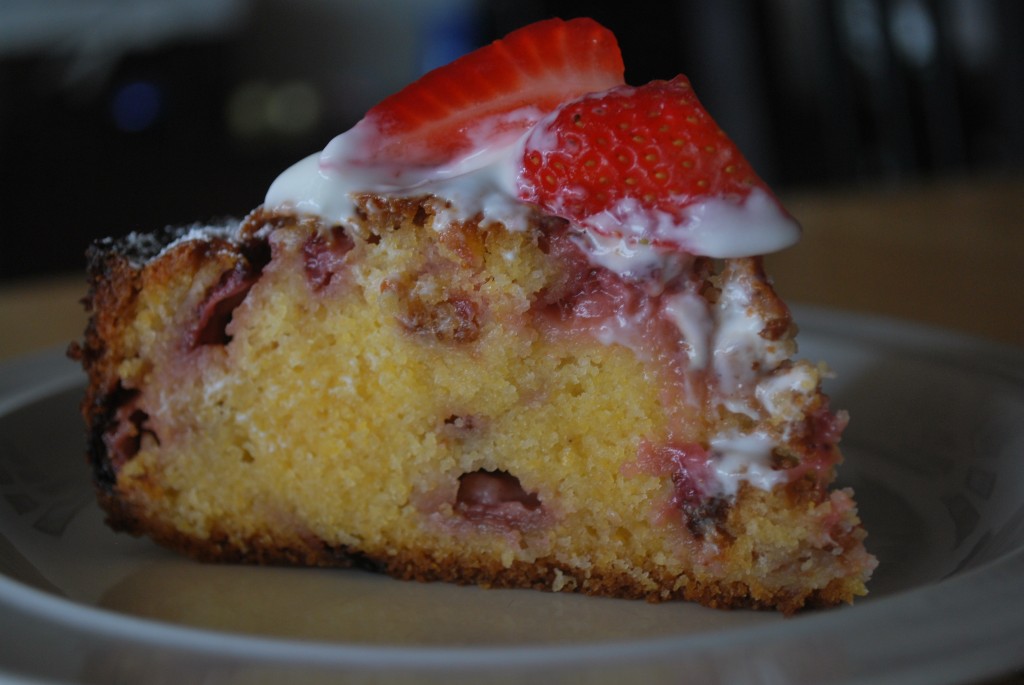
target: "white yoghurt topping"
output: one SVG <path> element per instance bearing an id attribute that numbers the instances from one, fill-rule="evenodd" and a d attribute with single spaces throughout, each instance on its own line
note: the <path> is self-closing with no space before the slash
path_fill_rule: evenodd
<path id="1" fill-rule="evenodd" d="M 268 207 L 283 207 L 343 224 L 354 221 L 356 196 L 361 193 L 371 193 L 387 196 L 434 196 L 446 203 L 446 211 L 437 217 L 438 223 L 479 217 L 481 226 L 502 223 L 510 230 L 525 230 L 533 209 L 516 198 L 517 149 L 521 157 L 521 136 L 489 135 L 491 127 L 478 127 L 470 136 L 477 144 L 472 152 L 445 165 L 426 167 L 384 163 L 369 164 L 357 161 L 367 148 L 371 147 L 376 133 L 358 125 L 334 138 L 321 153 L 310 156 L 291 167 L 275 180 L 268 191 L 265 202 Z M 510 119 L 537 118 L 528 108 L 506 115 Z"/>
<path id="2" fill-rule="evenodd" d="M 716 436 L 710 440 L 711 453 L 714 458 L 714 473 L 720 494 L 735 496 L 742 481 L 762 489 L 769 490 L 775 485 L 785 481 L 785 473 L 771 469 L 771 457 L 776 444 L 775 438 L 766 434 L 754 432 L 749 434 L 733 434 Z"/>
<path id="3" fill-rule="evenodd" d="M 311 155 L 289 168 L 274 181 L 266 195 L 265 206 L 318 216 L 330 223 L 347 224 L 356 220 L 356 197 L 364 193 L 398 197 L 436 196 L 436 224 L 474 219 L 484 226 L 498 222 L 511 231 L 525 230 L 536 209 L 518 199 L 516 186 L 527 134 L 490 136 L 485 127 L 475 133 L 476 150 L 446 165 L 429 167 L 360 163 L 374 143 L 375 132 L 359 125 L 332 140 L 322 153 Z M 718 258 L 734 258 L 764 254 L 790 246 L 799 239 L 800 228 L 765 191 L 756 188 L 740 203 L 712 197 L 688 206 L 683 223 L 665 212 L 642 208 L 636 200 L 623 200 L 611 209 L 589 219 L 592 230 L 584 230 L 576 240 L 593 264 L 635 279 L 646 279 L 651 296 L 659 294 L 663 286 L 688 268 L 696 255 Z M 786 350 L 759 335 L 765 323 L 753 314 L 748 292 L 738 284 L 726 285 L 715 306 L 696 293 L 675 293 L 665 296 L 661 311 L 679 328 L 690 367 L 715 374 L 724 407 L 732 412 L 745 414 L 757 421 L 781 408 L 783 396 L 805 391 L 810 379 L 806 370 L 765 380 L 786 358 Z M 714 458 L 714 477 L 719 493 L 735 495 L 741 481 L 766 490 L 781 482 L 784 474 L 771 470 L 771 455 L 779 440 L 756 430 L 750 433 L 712 436 L 709 447 Z M 621 344 L 638 349 L 635 321 L 621 315 L 607 321 L 597 335 L 605 344 Z M 685 251 L 656 246 L 651 239 L 685 246 Z M 535 112 L 512 112 L 512 117 L 537 119 Z M 632 317 L 656 315 L 651 307 L 644 307 Z"/>
<path id="4" fill-rule="evenodd" d="M 480 166 L 464 173 L 452 175 L 438 173 L 417 175 L 410 186 L 392 184 L 393 179 L 379 169 L 353 166 L 347 169 L 324 163 L 322 154 L 314 154 L 295 164 L 278 177 L 270 187 L 265 200 L 266 206 L 290 209 L 299 213 L 317 216 L 334 223 L 349 224 L 355 220 L 357 194 L 371 193 L 387 196 L 434 196 L 445 202 L 446 206 L 437 216 L 438 225 L 453 221 L 463 221 L 479 216 L 481 226 L 497 223 L 503 224 L 510 230 L 525 230 L 533 210 L 507 191 L 503 177 L 506 172 L 501 159 L 478 158 Z"/>
<path id="5" fill-rule="evenodd" d="M 498 124 L 477 127 L 471 137 L 477 145 L 472 152 L 445 165 L 425 167 L 385 163 L 363 163 L 360 156 L 371 145 L 377 133 L 359 124 L 333 139 L 322 152 L 296 163 L 273 182 L 264 201 L 268 207 L 284 207 L 340 223 L 352 222 L 355 212 L 355 196 L 360 193 L 401 196 L 432 195 L 447 201 L 450 215 L 440 218 L 463 220 L 479 215 L 482 225 L 501 222 L 510 230 L 523 230 L 532 208 L 517 198 L 517 184 L 525 141 L 532 131 L 520 135 L 492 134 Z M 642 207 L 636 199 L 625 198 L 614 207 L 588 219 L 588 223 L 599 232 L 587 231 L 589 252 L 596 263 L 621 273 L 653 270 L 676 262 L 681 251 L 654 247 L 649 242 L 663 240 L 683 245 L 689 254 L 720 258 L 751 256 L 777 251 L 795 243 L 800 237 L 800 228 L 763 189 L 755 188 L 740 204 L 712 197 L 687 206 L 682 223 L 668 213 Z M 506 114 L 509 119 L 536 119 L 536 113 L 529 109 Z"/>
<path id="6" fill-rule="evenodd" d="M 764 377 L 758 384 L 755 391 L 755 396 L 769 415 L 788 420 L 798 419 L 802 414 L 801 407 L 813 394 L 817 388 L 818 376 L 807 363 L 795 365 L 777 374 Z"/>
<path id="7" fill-rule="evenodd" d="M 682 223 L 669 213 L 644 207 L 634 198 L 624 198 L 613 207 L 589 218 L 589 223 L 605 234 L 632 236 L 636 239 L 672 241 L 683 246 L 692 254 L 718 258 L 731 258 L 767 254 L 795 244 L 800 236 L 799 226 L 779 208 L 778 204 L 763 189 L 755 187 L 741 204 L 718 198 L 710 198 L 691 204 L 684 209 Z"/>
<path id="8" fill-rule="evenodd" d="M 722 288 L 715 310 L 716 325 L 712 336 L 713 364 L 722 392 L 728 396 L 742 395 L 746 391 L 751 389 L 762 373 L 773 370 L 788 357 L 786 349 L 774 341 L 766 339 L 760 335 L 766 324 L 760 317 L 754 314 L 754 308 L 749 296 L 749 290 L 733 280 Z"/>
<path id="9" fill-rule="evenodd" d="M 685 292 L 666 297 L 665 312 L 679 329 L 686 346 L 691 368 L 702 370 L 707 367 L 712 355 L 711 338 L 715 325 L 712 313 L 705 299 L 694 293 Z"/>

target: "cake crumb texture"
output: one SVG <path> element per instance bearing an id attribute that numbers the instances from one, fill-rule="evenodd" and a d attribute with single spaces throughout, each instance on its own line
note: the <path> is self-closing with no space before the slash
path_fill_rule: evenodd
<path id="1" fill-rule="evenodd" d="M 873 561 L 866 551 L 851 492 L 826 490 L 833 473 L 811 473 L 767 490 L 742 482 L 734 498 L 698 505 L 680 504 L 679 478 L 643 464 L 644 444 L 705 443 L 710 435 L 751 420 L 722 410 L 709 417 L 704 406 L 667 402 L 664 362 L 551 322 L 551 299 L 564 287 L 565 267 L 548 243 L 565 223 L 538 216 L 526 232 L 470 222 L 434 226 L 438 200 L 361 198 L 361 221 L 345 228 L 258 210 L 233 233 L 192 231 L 141 264 L 108 243 L 92 254 L 91 324 L 77 353 L 91 376 L 83 410 L 91 431 L 89 457 L 101 503 L 113 527 L 153 539 L 201 560 L 369 568 L 404 579 L 532 588 L 661 601 L 681 598 L 716 607 L 798 608 L 847 602 L 863 594 Z M 707 270 L 709 299 L 723 288 L 715 279 L 759 270 L 756 259 Z M 789 468 L 799 455 L 778 453 L 775 468 Z M 790 350 L 792 330 L 776 326 L 780 345 Z M 820 380 L 820 368 L 805 365 L 812 386 Z M 769 293 L 759 306 L 767 312 L 778 301 Z"/>

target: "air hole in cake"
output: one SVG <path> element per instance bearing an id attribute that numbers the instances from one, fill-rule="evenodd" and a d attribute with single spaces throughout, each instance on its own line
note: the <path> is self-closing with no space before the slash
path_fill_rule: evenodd
<path id="1" fill-rule="evenodd" d="M 144 435 L 148 435 L 159 443 L 159 439 L 149 425 L 149 414 L 140 407 L 140 395 L 138 391 L 130 391 L 120 388 L 115 392 L 113 401 L 116 405 L 102 437 L 111 465 L 116 471 L 139 452 Z"/>
<path id="2" fill-rule="evenodd" d="M 625 546 L 631 544 L 633 540 L 633 534 L 627 529 L 623 527 L 618 527 L 611 536 L 611 540 L 616 544 Z"/>
<path id="3" fill-rule="evenodd" d="M 456 415 L 452 414 L 444 420 L 444 424 L 458 430 L 472 430 L 475 426 L 475 420 L 473 416 L 468 416 Z"/>
<path id="4" fill-rule="evenodd" d="M 578 381 L 573 381 L 566 386 L 566 390 L 569 396 L 576 398 L 584 397 L 588 388 Z"/>
<path id="5" fill-rule="evenodd" d="M 543 513 L 543 506 L 537 494 L 525 490 L 517 477 L 503 470 L 482 470 L 466 473 L 459 477 L 459 485 L 456 497 L 455 510 L 465 518 L 472 521 L 495 523 L 511 527 L 524 527 L 536 519 L 538 515 Z"/>
<path id="6" fill-rule="evenodd" d="M 314 291 L 319 291 L 336 281 L 340 275 L 347 267 L 346 257 L 354 246 L 353 240 L 341 226 L 335 226 L 326 234 L 318 232 L 309 238 L 303 246 L 303 253 L 305 273 L 308 281 Z"/>
<path id="7" fill-rule="evenodd" d="M 250 264 L 250 271 L 257 274 L 261 273 L 263 269 L 271 260 L 273 255 L 270 243 L 265 237 L 249 236 L 240 246 L 240 251 Z"/>
<path id="8" fill-rule="evenodd" d="M 224 345 L 230 342 L 231 338 L 226 332 L 234 311 L 244 300 L 251 288 L 259 278 L 261 270 L 250 265 L 241 265 L 224 273 L 199 306 L 199 312 L 196 325 L 193 331 L 191 343 L 193 348 L 206 345 Z"/>
<path id="9" fill-rule="evenodd" d="M 417 227 L 422 228 L 426 224 L 428 216 L 423 206 L 419 206 L 416 211 L 415 215 L 412 219 L 412 223 Z"/>
<path id="10" fill-rule="evenodd" d="M 442 442 L 460 444 L 468 441 L 486 433 L 484 429 L 488 422 L 486 417 L 469 414 L 452 414 L 445 418 L 439 427 L 438 433 Z"/>

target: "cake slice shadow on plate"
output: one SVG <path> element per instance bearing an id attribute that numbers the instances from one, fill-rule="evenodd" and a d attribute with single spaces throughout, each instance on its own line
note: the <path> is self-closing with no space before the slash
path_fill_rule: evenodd
<path id="1" fill-rule="evenodd" d="M 641 601 L 590 597 L 581 595 L 402 581 L 358 570 L 211 565 L 170 558 L 143 566 L 113 586 L 100 598 L 98 606 L 124 614 L 187 626 L 266 637 L 384 646 L 513 646 L 578 644 L 704 633 L 787 620 L 775 613 L 746 611 L 723 612 L 691 604 L 670 603 L 652 604 Z"/>

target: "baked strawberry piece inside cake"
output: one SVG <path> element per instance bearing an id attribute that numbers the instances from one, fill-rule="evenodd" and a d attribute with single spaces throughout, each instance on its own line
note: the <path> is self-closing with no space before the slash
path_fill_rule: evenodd
<path id="1" fill-rule="evenodd" d="M 866 552 L 852 491 L 832 488 L 846 414 L 833 411 L 821 389 L 824 366 L 796 358 L 796 327 L 764 271 L 761 255 L 793 245 L 800 228 L 702 107 L 684 76 L 635 87 L 624 85 L 622 60 L 614 36 L 590 19 L 534 23 L 429 74 L 371 109 L 360 123 L 278 177 L 263 205 L 238 224 L 188 228 L 97 242 L 90 252 L 90 326 L 73 352 L 90 374 L 83 412 L 90 431 L 89 457 L 100 502 L 111 525 L 204 560 L 364 567 L 402 578 L 542 589 L 651 600 L 688 599 L 713 607 L 799 608 L 848 602 L 862 593 L 876 561 Z"/>

